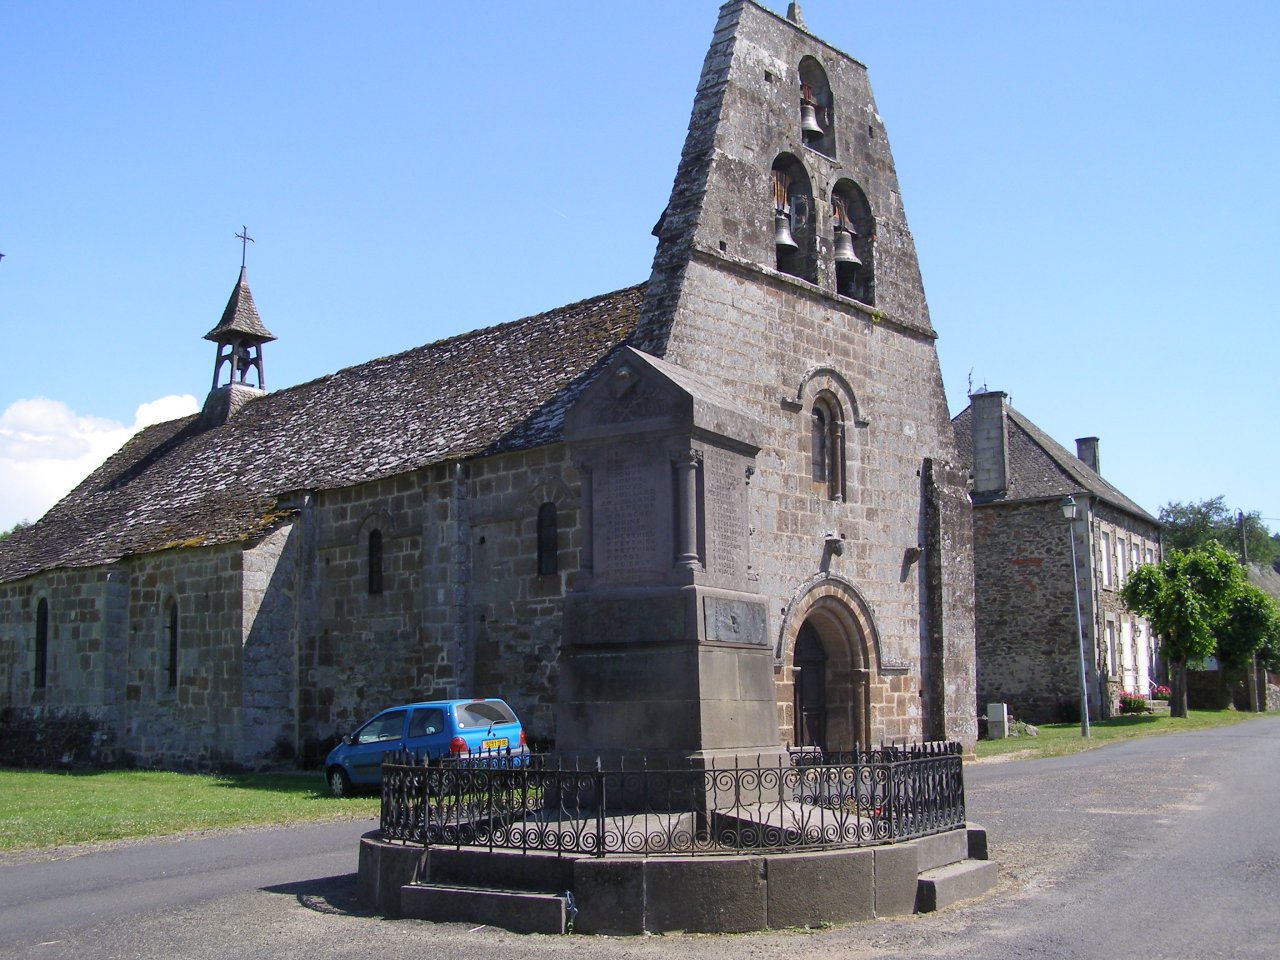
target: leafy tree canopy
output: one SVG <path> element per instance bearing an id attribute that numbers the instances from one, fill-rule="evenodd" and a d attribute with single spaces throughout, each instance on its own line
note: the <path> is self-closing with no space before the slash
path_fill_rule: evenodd
<path id="1" fill-rule="evenodd" d="M 1167 547 L 1184 551 L 1196 549 L 1211 541 L 1217 541 L 1239 557 L 1241 546 L 1237 512 L 1227 507 L 1223 495 L 1196 503 L 1171 502 L 1160 509 L 1158 519 L 1165 525 L 1164 540 Z M 1273 535 L 1262 522 L 1258 511 L 1244 513 L 1245 535 L 1250 562 L 1269 564 L 1280 554 L 1280 534 Z"/>
<path id="2" fill-rule="evenodd" d="M 1171 550 L 1160 563 L 1140 566 L 1129 575 L 1121 591 L 1121 597 L 1130 611 L 1147 618 L 1163 640 L 1163 649 L 1172 669 L 1173 689 L 1171 711 L 1174 716 L 1187 716 L 1185 675 L 1187 662 L 1201 660 L 1217 653 L 1217 632 L 1246 583 L 1243 569 L 1234 557 L 1218 542 L 1211 540 L 1192 551 Z"/>
<path id="3" fill-rule="evenodd" d="M 1243 668 L 1255 653 L 1268 669 L 1276 669 L 1280 658 L 1280 609 L 1272 598 L 1258 588 L 1246 583 L 1242 585 L 1228 607 L 1226 618 L 1218 630 L 1217 656 L 1222 664 L 1232 668 Z"/>
<path id="4" fill-rule="evenodd" d="M 6 538 L 11 534 L 19 530 L 31 525 L 29 521 L 23 520 L 17 522 L 14 526 L 9 529 L 4 531 L 0 531 L 0 541 Z"/>

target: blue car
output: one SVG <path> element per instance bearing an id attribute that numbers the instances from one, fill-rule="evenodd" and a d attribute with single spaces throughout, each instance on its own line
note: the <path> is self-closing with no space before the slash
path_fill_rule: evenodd
<path id="1" fill-rule="evenodd" d="M 331 791 L 336 798 L 349 795 L 354 787 L 372 787 L 381 784 L 381 765 L 383 754 L 390 751 L 409 750 L 422 762 L 435 762 L 445 758 L 497 752 L 524 755 L 527 751 L 524 729 L 514 711 L 501 699 L 471 699 L 422 702 L 389 708 L 377 714 L 343 739 L 328 755 L 325 762 L 325 773 Z"/>

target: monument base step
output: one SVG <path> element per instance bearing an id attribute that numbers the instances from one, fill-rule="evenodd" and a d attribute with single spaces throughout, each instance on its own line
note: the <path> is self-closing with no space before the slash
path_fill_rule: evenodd
<path id="1" fill-rule="evenodd" d="M 566 895 L 474 887 L 453 886 L 427 883 L 406 885 L 401 889 L 401 917 L 440 922 L 458 922 L 497 926 L 518 933 L 562 934 L 566 932 L 568 901 Z"/>
<path id="2" fill-rule="evenodd" d="M 924 913 L 942 909 L 957 902 L 981 896 L 994 886 L 997 876 L 997 865 L 995 861 L 968 859 L 922 872 L 918 877 L 916 912 Z"/>

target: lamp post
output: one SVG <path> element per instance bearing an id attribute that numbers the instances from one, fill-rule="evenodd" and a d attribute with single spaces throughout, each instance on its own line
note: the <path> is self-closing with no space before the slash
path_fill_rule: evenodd
<path id="1" fill-rule="evenodd" d="M 1090 727 L 1085 654 L 1082 624 L 1080 613 L 1079 584 L 1075 545 L 1075 524 L 1081 517 L 1081 509 L 1072 496 L 1066 496 L 1061 500 L 1060 505 L 1064 516 L 1068 522 L 1069 539 L 1071 546 L 1071 563 L 1073 578 L 1073 598 L 1076 616 L 1079 662 L 1081 725 L 1081 737 L 1090 737 Z"/>

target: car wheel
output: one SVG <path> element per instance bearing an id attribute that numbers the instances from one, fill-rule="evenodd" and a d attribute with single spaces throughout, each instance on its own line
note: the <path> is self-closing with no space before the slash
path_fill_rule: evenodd
<path id="1" fill-rule="evenodd" d="M 349 777 L 343 769 L 335 766 L 328 771 L 327 778 L 331 794 L 337 798 L 344 798 L 352 795 L 352 785 Z"/>

